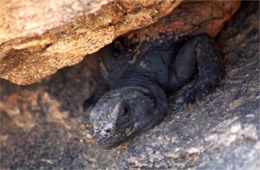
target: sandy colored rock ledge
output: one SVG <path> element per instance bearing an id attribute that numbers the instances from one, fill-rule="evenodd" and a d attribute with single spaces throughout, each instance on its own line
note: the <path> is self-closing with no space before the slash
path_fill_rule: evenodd
<path id="1" fill-rule="evenodd" d="M 160 18 L 171 12 L 183 0 L 104 0 L 85 0 L 42 1 L 28 0 L 5 0 L 0 2 L 0 77 L 9 80 L 14 83 L 23 85 L 33 83 L 56 72 L 58 69 L 78 63 L 87 55 L 95 52 L 104 46 L 110 43 L 117 37 L 131 30 L 134 30 L 146 26 L 155 22 Z"/>

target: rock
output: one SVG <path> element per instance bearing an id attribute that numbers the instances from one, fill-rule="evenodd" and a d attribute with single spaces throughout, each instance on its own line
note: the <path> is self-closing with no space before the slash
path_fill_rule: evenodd
<path id="1" fill-rule="evenodd" d="M 87 55 L 95 52 L 106 45 L 110 43 L 117 37 L 125 33 L 148 25 L 155 22 L 160 18 L 166 15 L 179 5 L 182 0 L 147 0 L 143 1 L 135 0 L 123 0 L 119 1 L 109 0 L 102 1 L 98 0 L 89 0 L 85 1 L 79 0 L 53 1 L 54 2 L 47 1 L 37 2 L 37 6 L 33 0 L 13 0 L 1 2 L 0 13 L 0 77 L 11 81 L 17 84 L 30 84 L 54 73 L 59 69 L 64 67 L 73 65 L 80 62 Z"/>
<path id="2" fill-rule="evenodd" d="M 155 22 L 160 18 L 170 13 L 183 0 L 169 0 L 165 1 L 161 0 L 148 0 L 144 1 L 132 0 L 115 1 L 109 0 L 105 1 L 93 0 L 84 1 L 74 0 L 70 0 L 59 2 L 43 2 L 35 6 L 32 1 L 28 0 L 24 1 L 17 0 L 14 0 L 3 3 L 1 12 L 0 27 L 0 77 L 9 80 L 14 83 L 22 85 L 33 83 L 55 73 L 58 69 L 78 63 L 88 54 L 92 54 L 111 42 L 117 37 L 130 31 L 147 26 Z M 208 32 L 214 36 L 239 7 L 240 1 L 228 2 L 217 1 L 200 3 L 196 2 L 187 2 L 167 19 L 161 22 L 163 28 L 169 31 L 176 31 L 177 35 L 198 31 Z M 153 26 L 146 30 L 148 34 L 155 31 Z M 200 28 L 202 24 L 206 26 L 202 29 Z M 160 28 L 155 25 L 155 29 Z M 141 33 L 146 33 L 142 30 Z"/>
<path id="3" fill-rule="evenodd" d="M 240 1 L 227 2 L 219 1 L 214 1 L 198 2 L 184 2 L 179 6 L 175 10 L 165 17 L 162 18 L 157 22 L 145 28 L 134 31 L 128 35 L 130 37 L 136 34 L 135 36 L 141 39 L 145 39 L 147 37 L 156 37 L 157 32 L 168 32 L 172 33 L 172 31 L 177 38 L 184 35 L 189 35 L 203 33 L 207 33 L 213 37 L 215 37 L 221 30 L 223 26 L 234 14 L 240 6 Z"/>
<path id="4" fill-rule="evenodd" d="M 260 150 L 259 131 L 259 49 L 259 2 L 243 2 L 238 12 L 227 24 L 216 38 L 224 58 L 225 73 L 220 89 L 206 97 L 201 104 L 193 106 L 193 111 L 187 110 L 183 107 L 183 93 L 188 86 L 183 88 L 171 97 L 168 117 L 159 125 L 145 133 L 141 134 L 122 146 L 113 150 L 103 150 L 92 137 L 92 130 L 82 109 L 81 104 L 94 90 L 98 91 L 99 84 L 103 82 L 99 73 L 97 60 L 95 54 L 87 57 L 79 64 L 72 67 L 62 69 L 55 74 L 37 83 L 27 86 L 19 86 L 4 80 L 0 80 L 0 127 L 1 131 L 0 138 L 1 150 L 0 165 L 1 169 L 50 169 L 67 168 L 72 169 L 115 168 L 120 169 L 132 167 L 137 168 L 148 168 L 203 169 L 259 169 L 259 154 Z"/>

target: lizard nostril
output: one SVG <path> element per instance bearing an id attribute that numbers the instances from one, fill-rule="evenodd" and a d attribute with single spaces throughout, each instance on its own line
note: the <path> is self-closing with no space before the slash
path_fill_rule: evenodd
<path id="1" fill-rule="evenodd" d="M 110 137 L 111 133 L 112 133 L 112 129 L 108 128 L 110 129 L 105 129 L 101 132 L 103 132 L 101 135 L 105 137 Z"/>

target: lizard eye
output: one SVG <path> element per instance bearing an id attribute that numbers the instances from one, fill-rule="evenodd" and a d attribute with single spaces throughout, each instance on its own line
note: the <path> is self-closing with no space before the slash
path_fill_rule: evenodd
<path id="1" fill-rule="evenodd" d="M 127 107 L 125 107 L 123 113 L 125 115 L 129 114 L 127 113 L 129 112 Z"/>
<path id="2" fill-rule="evenodd" d="M 126 106 L 125 105 L 122 109 L 121 113 L 122 117 L 127 118 L 128 118 L 130 112 L 128 107 Z"/>

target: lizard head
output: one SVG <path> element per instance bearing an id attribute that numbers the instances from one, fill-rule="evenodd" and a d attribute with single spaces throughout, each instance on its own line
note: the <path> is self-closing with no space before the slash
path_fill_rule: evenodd
<path id="1" fill-rule="evenodd" d="M 150 95 L 148 91 L 137 89 L 125 89 L 120 89 L 112 90 L 108 92 L 100 99 L 92 110 L 90 114 L 90 119 L 93 125 L 94 135 L 100 145 L 108 149 L 114 148 L 141 131 L 146 130 L 161 122 L 164 116 L 162 115 L 165 114 L 158 111 L 158 104 L 154 97 Z M 164 103 L 167 105 L 167 102 Z"/>

